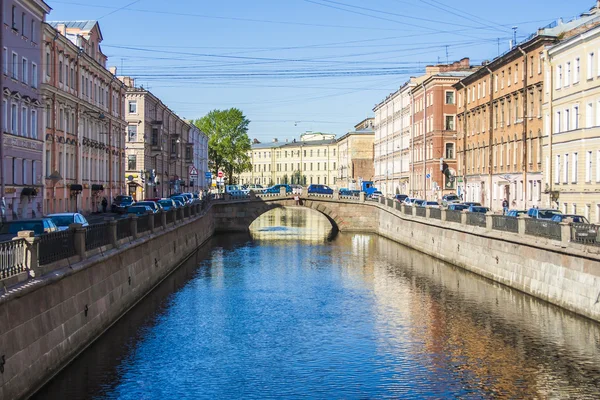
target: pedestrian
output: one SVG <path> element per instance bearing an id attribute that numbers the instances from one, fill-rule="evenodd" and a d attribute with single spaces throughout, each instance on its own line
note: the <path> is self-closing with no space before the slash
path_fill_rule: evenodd
<path id="1" fill-rule="evenodd" d="M 507 199 L 505 197 L 502 203 L 503 211 L 503 215 L 506 215 L 508 213 L 508 209 L 509 203 Z"/>
<path id="2" fill-rule="evenodd" d="M 101 203 L 102 207 L 103 213 L 106 213 L 107 212 L 107 208 L 108 204 L 106 197 L 104 197 Z"/>

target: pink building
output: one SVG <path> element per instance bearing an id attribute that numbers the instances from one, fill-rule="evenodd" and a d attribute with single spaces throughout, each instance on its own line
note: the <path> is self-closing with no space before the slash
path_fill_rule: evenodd
<path id="1" fill-rule="evenodd" d="M 0 56 L 2 91 L 2 111 L 0 115 L 0 178 L 0 207 L 3 219 L 13 219 L 42 215 L 42 190 L 44 182 L 42 172 L 43 136 L 39 119 L 42 103 L 40 94 L 42 25 L 51 8 L 42 0 L 4 0 L 0 9 L 2 24 L 0 31 L 0 40 L 3 49 Z"/>

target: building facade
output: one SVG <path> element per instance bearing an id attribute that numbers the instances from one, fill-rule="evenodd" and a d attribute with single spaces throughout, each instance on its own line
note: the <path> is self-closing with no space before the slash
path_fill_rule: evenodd
<path id="1" fill-rule="evenodd" d="M 356 125 L 354 131 L 348 133 L 337 140 L 338 166 L 338 173 L 335 185 L 340 188 L 347 188 L 352 190 L 356 190 L 360 189 L 361 181 L 372 181 L 374 176 L 374 138 L 375 134 L 373 128 L 374 118 L 368 118 Z"/>
<path id="2" fill-rule="evenodd" d="M 241 184 L 260 184 L 266 187 L 275 184 L 292 183 L 306 185 L 314 184 L 335 185 L 338 176 L 337 169 L 337 145 L 335 135 L 309 132 L 302 135 L 299 141 L 279 142 L 276 138 L 270 143 L 260 143 L 255 141 L 249 154 L 252 165 L 252 170 L 239 175 L 237 180 Z"/>
<path id="3" fill-rule="evenodd" d="M 431 73 L 419 84 L 410 91 L 413 101 L 413 132 L 411 141 L 410 174 L 410 192 L 412 196 L 428 200 L 441 200 L 442 195 L 456 193 L 456 177 L 457 173 L 456 156 L 456 115 L 457 111 L 455 83 L 472 73 L 468 58 L 454 64 L 441 67 L 439 72 Z"/>
<path id="4" fill-rule="evenodd" d="M 45 200 L 44 213 L 73 212 L 79 211 L 87 213 L 100 211 L 103 197 L 110 203 L 115 196 L 124 193 L 125 131 L 124 107 L 126 88 L 115 76 L 116 69 L 106 69 L 107 59 L 100 47 L 103 38 L 97 21 L 54 21 L 43 25 L 43 82 L 41 87 L 44 101 L 45 145 L 44 154 Z"/>
<path id="5" fill-rule="evenodd" d="M 0 56 L 2 68 L 2 108 L 0 126 L 0 212 L 3 220 L 17 219 L 38 216 L 43 213 L 42 203 L 44 182 L 42 170 L 43 158 L 43 131 L 39 122 L 42 103 L 40 90 L 42 58 L 42 25 L 51 8 L 43 0 L 4 0 L 0 9 L 3 23 L 1 33 L 2 52 Z"/>
<path id="6" fill-rule="evenodd" d="M 148 198 L 162 198 L 178 193 L 195 191 L 207 187 L 204 175 L 207 170 L 208 154 L 208 140 L 205 134 L 178 116 L 149 91 L 141 87 L 136 87 L 134 79 L 126 77 L 121 78 L 127 87 L 126 110 L 126 166 L 124 174 L 128 188 L 127 193 L 137 200 Z"/>
<path id="7" fill-rule="evenodd" d="M 546 54 L 545 72 L 546 76 L 544 111 L 544 132 L 542 145 L 544 170 L 544 206 L 560 209 L 564 213 L 585 215 L 592 223 L 600 223 L 600 27 L 594 27 L 563 42 L 549 49 Z"/>

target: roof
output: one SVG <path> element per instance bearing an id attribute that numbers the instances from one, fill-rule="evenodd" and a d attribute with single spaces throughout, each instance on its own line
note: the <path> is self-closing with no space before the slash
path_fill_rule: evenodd
<path id="1" fill-rule="evenodd" d="M 304 141 L 280 142 L 273 142 L 252 144 L 251 148 L 252 150 L 265 149 L 272 149 L 288 147 L 303 147 L 318 146 L 335 144 L 337 142 L 336 139 L 332 139 L 328 140 L 324 140 Z"/>
<path id="2" fill-rule="evenodd" d="M 82 20 L 80 21 L 47 21 L 48 24 L 55 28 L 59 25 L 64 25 L 68 28 L 75 28 L 79 29 L 83 31 L 88 31 L 92 29 L 97 22 L 98 21 L 92 20 Z"/>

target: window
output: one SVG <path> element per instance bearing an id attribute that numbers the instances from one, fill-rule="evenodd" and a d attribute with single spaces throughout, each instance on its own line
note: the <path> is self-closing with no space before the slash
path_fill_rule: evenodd
<path id="1" fill-rule="evenodd" d="M 12 55 L 12 78 L 16 80 L 17 78 L 18 80 L 18 66 L 19 68 L 18 61 L 18 57 L 17 53 L 13 52 Z"/>
<path id="2" fill-rule="evenodd" d="M 448 159 L 454 159 L 454 143 L 446 143 L 445 146 L 445 158 Z"/>
<path id="3" fill-rule="evenodd" d="M 11 133 L 16 135 L 17 134 L 18 122 L 18 110 L 17 105 L 13 103 L 12 105 L 11 103 Z"/>
<path id="4" fill-rule="evenodd" d="M 568 183 L 569 171 L 569 154 L 565 154 L 564 157 L 563 179 L 563 183 Z"/>
<path id="5" fill-rule="evenodd" d="M 593 116 L 594 118 L 593 111 L 593 103 L 588 103 L 586 109 L 586 128 L 591 128 L 593 125 Z"/>
<path id="6" fill-rule="evenodd" d="M 28 160 L 23 159 L 22 162 L 22 183 L 23 185 L 27 185 L 28 183 L 28 175 L 27 170 Z"/>
<path id="7" fill-rule="evenodd" d="M 565 111 L 565 130 L 568 131 L 570 130 L 570 111 L 571 110 L 567 109 Z"/>
<path id="8" fill-rule="evenodd" d="M 30 36 L 30 40 L 35 43 L 37 42 L 37 38 L 35 36 L 36 31 L 35 30 L 35 22 L 32 18 L 31 23 L 30 32 L 31 32 Z"/>
<path id="9" fill-rule="evenodd" d="M 2 128 L 4 132 L 7 132 L 8 122 L 7 120 L 8 116 L 8 105 L 7 100 L 3 100 L 2 103 Z"/>
<path id="10" fill-rule="evenodd" d="M 17 30 L 16 19 L 16 6 L 13 6 L 12 9 L 12 29 Z"/>
<path id="11" fill-rule="evenodd" d="M 128 110 L 129 114 L 137 114 L 137 102 L 135 101 L 129 101 L 128 106 Z"/>
<path id="12" fill-rule="evenodd" d="M 8 56 L 8 50 L 5 46 L 3 49 L 3 73 L 6 75 L 8 75 L 8 65 L 9 61 Z"/>
<path id="13" fill-rule="evenodd" d="M 572 156 L 572 180 L 571 178 L 572 183 L 577 183 L 578 176 L 577 178 L 578 172 L 578 153 L 573 153 Z"/>
<path id="14" fill-rule="evenodd" d="M 24 37 L 25 33 L 25 14 L 23 11 L 21 18 L 21 33 Z"/>
<path id="15" fill-rule="evenodd" d="M 562 86 L 563 75 L 562 74 L 562 66 L 560 65 L 559 64 L 556 68 L 556 89 L 560 89 Z"/>
<path id="16" fill-rule="evenodd" d="M 34 161 L 32 161 L 32 167 L 31 182 L 34 186 L 35 185 L 38 183 L 37 172 L 37 166 L 38 162 Z"/>
<path id="17" fill-rule="evenodd" d="M 31 132 L 30 136 L 34 139 L 37 139 L 38 137 L 37 126 L 38 126 L 37 117 L 37 111 L 33 109 L 31 111 Z"/>
<path id="18" fill-rule="evenodd" d="M 600 182 L 600 150 L 598 150 L 596 154 L 596 182 Z"/>
<path id="19" fill-rule="evenodd" d="M 46 64 L 45 68 L 46 76 L 49 77 L 50 77 L 51 73 L 51 60 L 50 53 L 46 53 Z"/>
<path id="20" fill-rule="evenodd" d="M 137 125 L 129 125 L 128 128 L 128 133 L 127 137 L 129 142 L 131 142 L 136 141 L 137 135 Z"/>
<path id="21" fill-rule="evenodd" d="M 564 79 L 564 86 L 566 87 L 570 85 L 571 73 L 572 73 L 571 68 L 571 64 L 572 63 L 568 62 L 566 64 L 566 69 Z"/>
<path id="22" fill-rule="evenodd" d="M 573 129 L 579 129 L 579 106 L 577 105 L 576 104 L 573 108 Z"/>
<path id="23" fill-rule="evenodd" d="M 575 69 L 574 73 L 575 73 L 573 81 L 574 84 L 578 83 L 580 80 L 580 58 L 576 58 L 575 63 Z"/>
<path id="24" fill-rule="evenodd" d="M 588 54 L 587 69 L 587 79 L 593 79 L 594 73 L 595 60 L 594 59 L 594 53 L 592 52 Z"/>
<path id="25" fill-rule="evenodd" d="M 586 152 L 585 167 L 585 182 L 590 184 L 591 180 L 592 168 L 592 153 L 593 152 L 590 151 Z"/>
<path id="26" fill-rule="evenodd" d="M 454 116 L 452 115 L 449 115 L 445 116 L 445 130 L 454 130 Z"/>
<path id="27" fill-rule="evenodd" d="M 28 114 L 27 109 L 26 107 L 22 107 L 22 111 L 21 118 L 22 116 L 21 127 L 21 135 L 26 137 L 28 136 L 27 132 L 28 122 Z"/>
<path id="28" fill-rule="evenodd" d="M 556 184 L 558 184 L 560 182 L 560 178 L 561 162 L 560 155 L 556 155 L 555 162 L 555 168 L 554 179 Z M 599 152 L 599 158 L 600 156 L 600 150 Z"/>
<path id="29" fill-rule="evenodd" d="M 128 169 L 129 171 L 133 171 L 137 170 L 137 164 L 136 155 L 128 155 Z"/>
<path id="30" fill-rule="evenodd" d="M 37 64 L 33 63 L 32 64 L 32 80 L 31 85 L 33 88 L 37 88 L 38 86 L 38 75 Z"/>
<path id="31" fill-rule="evenodd" d="M 22 72 L 21 78 L 23 83 L 28 84 L 28 64 L 27 59 L 23 58 L 22 59 L 22 68 L 21 72 Z"/>

